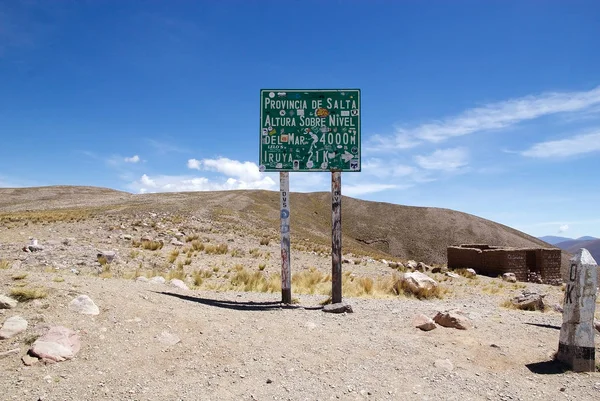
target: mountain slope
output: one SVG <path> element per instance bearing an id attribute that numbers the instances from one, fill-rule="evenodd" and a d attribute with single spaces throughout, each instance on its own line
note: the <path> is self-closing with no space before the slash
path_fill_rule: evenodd
<path id="1" fill-rule="evenodd" d="M 548 235 L 550 236 L 545 236 L 539 237 L 537 238 L 549 244 L 554 245 L 555 245 L 561 242 L 573 240 L 572 238 L 559 236 L 552 236 Z"/>
<path id="2" fill-rule="evenodd" d="M 574 240 L 562 242 L 557 244 L 556 246 L 570 253 L 575 253 L 581 248 L 587 249 L 592 255 L 596 261 L 596 262 L 600 262 L 600 239 L 596 239 L 592 240 Z"/>
<path id="3" fill-rule="evenodd" d="M 493 245 L 520 247 L 543 247 L 548 245 L 543 241 L 511 228 L 479 217 L 448 209 L 406 206 L 361 200 L 343 197 L 342 204 L 343 252 L 358 251 L 383 257 L 395 257 L 401 259 L 413 259 L 431 263 L 446 263 L 446 246 L 464 243 L 485 243 Z M 38 188 L 0 189 L 0 216 L 30 210 L 75 209 L 91 209 L 97 214 L 129 213 L 134 214 L 149 211 L 208 217 L 212 222 L 233 231 L 242 228 L 258 236 L 265 235 L 277 238 L 279 227 L 279 193 L 271 191 L 241 190 L 237 191 L 169 193 L 135 195 L 106 189 L 85 187 L 46 187 Z M 329 192 L 315 193 L 292 193 L 290 199 L 292 244 L 318 244 L 327 249 L 331 243 L 331 198 Z"/>

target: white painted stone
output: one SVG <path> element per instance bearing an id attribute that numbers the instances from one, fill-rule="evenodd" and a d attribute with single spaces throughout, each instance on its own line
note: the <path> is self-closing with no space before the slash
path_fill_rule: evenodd
<path id="1" fill-rule="evenodd" d="M 583 248 L 571 259 L 569 270 L 567 285 L 565 289 L 563 318 L 563 322 L 560 333 L 558 359 L 568 365 L 576 372 L 595 371 L 595 337 L 594 319 L 596 300 L 597 270 L 597 264 L 589 252 Z"/>
<path id="2" fill-rule="evenodd" d="M 28 324 L 26 320 L 20 316 L 14 316 L 7 319 L 0 330 L 0 339 L 7 339 L 11 338 L 27 329 Z"/>

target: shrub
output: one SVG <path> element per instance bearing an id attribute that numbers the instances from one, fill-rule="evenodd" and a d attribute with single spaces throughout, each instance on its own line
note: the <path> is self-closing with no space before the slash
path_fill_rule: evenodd
<path id="1" fill-rule="evenodd" d="M 260 245 L 267 246 L 269 245 L 270 241 L 270 239 L 265 237 L 262 237 L 260 241 Z"/>
<path id="2" fill-rule="evenodd" d="M 171 251 L 168 257 L 168 262 L 170 263 L 174 263 L 179 255 L 180 253 L 180 251 L 176 249 L 172 251 Z"/>
<path id="3" fill-rule="evenodd" d="M 266 269 L 266 264 L 262 263 L 258 265 L 260 266 L 258 267 L 260 271 L 264 271 L 265 267 Z"/>
<path id="4" fill-rule="evenodd" d="M 23 302 L 35 299 L 46 298 L 48 294 L 47 289 L 39 287 L 40 288 L 12 288 L 10 292 L 11 296 L 18 301 Z"/>

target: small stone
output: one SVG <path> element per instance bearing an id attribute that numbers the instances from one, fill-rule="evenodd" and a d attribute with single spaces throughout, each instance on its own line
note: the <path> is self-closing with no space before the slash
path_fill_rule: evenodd
<path id="1" fill-rule="evenodd" d="M 510 273 L 510 272 L 508 273 L 504 273 L 502 276 L 502 280 L 508 282 L 512 283 L 516 283 L 517 281 L 517 279 L 514 273 Z"/>
<path id="2" fill-rule="evenodd" d="M 466 270 L 465 268 L 465 277 L 470 278 L 474 278 L 478 275 L 477 274 L 475 270 L 471 268 L 467 268 Z"/>
<path id="3" fill-rule="evenodd" d="M 172 346 L 180 342 L 181 341 L 179 337 L 166 331 L 164 331 L 155 337 L 160 342 L 168 346 Z"/>
<path id="4" fill-rule="evenodd" d="M 417 266 L 416 270 L 422 272 L 428 272 L 432 270 L 432 267 L 422 262 L 419 262 L 417 265 Z"/>
<path id="5" fill-rule="evenodd" d="M 14 316 L 7 319 L 0 330 L 0 339 L 7 339 L 11 338 L 27 329 L 28 324 L 26 320 L 20 316 Z"/>
<path id="6" fill-rule="evenodd" d="M 446 272 L 445 275 L 452 278 L 460 278 L 460 275 L 457 274 L 452 272 Z"/>
<path id="7" fill-rule="evenodd" d="M 427 316 L 423 314 L 419 314 L 414 316 L 413 321 L 413 326 L 420 329 L 424 331 L 429 331 L 434 329 L 437 327 L 435 323 L 432 319 Z"/>
<path id="8" fill-rule="evenodd" d="M 0 309 L 11 309 L 16 307 L 18 303 L 18 301 L 4 295 L 0 295 Z"/>
<path id="9" fill-rule="evenodd" d="M 27 366 L 31 366 L 40 361 L 39 360 L 39 359 L 28 354 L 25 354 L 21 359 L 23 363 Z"/>
<path id="10" fill-rule="evenodd" d="M 533 291 L 524 290 L 521 295 L 515 297 L 510 301 L 519 309 L 524 310 L 528 310 L 532 311 L 537 310 L 541 311 L 545 309 L 545 305 L 543 299 L 546 296 Z"/>
<path id="11" fill-rule="evenodd" d="M 434 366 L 437 368 L 451 372 L 454 368 L 454 367 L 452 363 L 449 359 L 439 359 L 434 362 Z"/>
<path id="12" fill-rule="evenodd" d="M 116 256 L 116 252 L 114 251 L 102 251 L 98 253 L 97 256 L 98 259 L 103 258 L 105 259 L 107 263 L 111 263 L 114 260 Z"/>
<path id="13" fill-rule="evenodd" d="M 170 242 L 171 245 L 180 247 L 185 245 L 184 244 L 184 243 L 180 241 L 175 238 L 173 238 Z"/>
<path id="14" fill-rule="evenodd" d="M 343 302 L 340 303 L 330 304 L 324 306 L 323 308 L 323 312 L 330 313 L 353 313 L 352 307 L 349 305 Z"/>
<path id="15" fill-rule="evenodd" d="M 266 382 L 267 384 L 271 384 L 273 381 L 271 379 L 267 379 Z"/>
<path id="16" fill-rule="evenodd" d="M 146 283 L 150 281 L 149 280 L 147 277 L 143 276 L 140 276 L 136 278 L 137 283 L 138 282 L 142 282 Z"/>
<path id="17" fill-rule="evenodd" d="M 72 300 L 69 305 L 69 310 L 83 314 L 94 315 L 99 315 L 99 308 L 89 296 L 85 295 L 80 295 Z"/>
<path id="18" fill-rule="evenodd" d="M 409 260 L 405 265 L 406 268 L 412 270 L 416 270 L 418 263 L 417 262 L 413 260 Z"/>

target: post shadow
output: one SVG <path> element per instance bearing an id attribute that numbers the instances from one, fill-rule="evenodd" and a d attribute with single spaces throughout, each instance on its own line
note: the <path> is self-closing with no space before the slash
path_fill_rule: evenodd
<path id="1" fill-rule="evenodd" d="M 233 310 L 248 311 L 263 311 L 283 309 L 321 310 L 323 306 L 308 307 L 304 307 L 293 305 L 285 304 L 280 301 L 268 301 L 264 302 L 244 301 L 215 300 L 213 299 L 197 297 L 168 292 L 162 291 L 152 291 L 156 293 L 181 299 L 187 301 L 209 306 Z"/>

